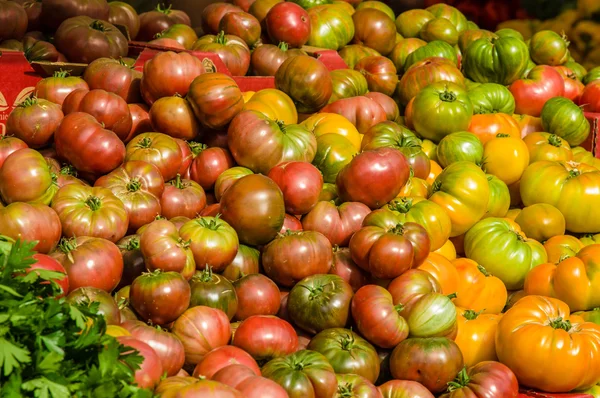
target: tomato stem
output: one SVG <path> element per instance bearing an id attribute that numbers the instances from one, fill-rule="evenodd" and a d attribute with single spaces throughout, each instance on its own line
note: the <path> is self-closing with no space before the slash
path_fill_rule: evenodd
<path id="1" fill-rule="evenodd" d="M 457 297 L 457 293 L 455 292 L 453 293 L 452 293 L 446 296 L 450 299 L 458 298 Z"/>
<path id="2" fill-rule="evenodd" d="M 195 281 L 205 282 L 206 283 L 211 282 L 213 278 L 213 274 L 212 267 L 207 265 L 205 269 L 199 274 L 195 275 L 192 279 Z"/>
<path id="3" fill-rule="evenodd" d="M 96 211 L 100 209 L 102 205 L 102 203 L 101 199 L 95 196 L 91 195 L 86 199 L 85 203 L 88 208 L 93 211 Z"/>
<path id="4" fill-rule="evenodd" d="M 338 385 L 337 396 L 337 397 L 342 398 L 349 398 L 353 397 L 353 395 L 352 391 L 353 387 L 350 383 L 346 383 L 342 385 Z"/>
<path id="5" fill-rule="evenodd" d="M 123 246 L 119 246 L 120 249 L 123 249 L 127 251 L 139 250 L 140 248 L 140 244 L 139 237 L 136 236 L 128 240 L 127 244 Z"/>
<path id="6" fill-rule="evenodd" d="M 562 142 L 561 138 L 558 136 L 554 134 L 551 134 L 548 138 L 548 143 L 553 146 L 556 147 L 560 147 Z"/>
<path id="7" fill-rule="evenodd" d="M 197 157 L 200 153 L 206 149 L 207 149 L 207 145 L 194 141 L 190 141 L 188 142 L 187 143 L 189 148 L 193 155 L 193 157 Z"/>
<path id="8" fill-rule="evenodd" d="M 137 144 L 136 142 L 136 147 L 141 148 L 149 148 L 152 144 L 152 139 L 149 137 L 143 137 L 142 139 L 138 140 Z"/>
<path id="9" fill-rule="evenodd" d="M 470 320 L 476 320 L 478 317 L 483 311 L 475 312 L 474 310 L 468 309 L 462 315 L 465 319 Z"/>
<path id="10" fill-rule="evenodd" d="M 37 104 L 37 97 L 33 96 L 27 98 L 18 105 L 18 107 L 26 108 Z"/>
<path id="11" fill-rule="evenodd" d="M 557 318 L 552 320 L 551 320 L 549 324 L 552 328 L 557 329 L 562 329 L 568 332 L 570 330 L 572 326 L 570 321 L 568 320 L 563 320 L 562 316 Z"/>
<path id="12" fill-rule="evenodd" d="M 187 188 L 188 184 L 184 183 L 181 178 L 181 176 L 179 173 L 175 176 L 177 177 L 173 180 L 169 181 L 169 184 L 177 188 L 178 189 L 183 189 Z"/>
<path id="13" fill-rule="evenodd" d="M 281 51 L 285 51 L 284 52 L 288 50 L 288 44 L 285 42 L 281 41 L 282 42 L 279 42 L 278 47 Z"/>
<path id="14" fill-rule="evenodd" d="M 58 174 L 71 176 L 73 177 L 77 177 L 78 174 L 76 168 L 72 165 L 68 164 L 64 164 L 61 168 Z"/>
<path id="15" fill-rule="evenodd" d="M 404 224 L 402 223 L 398 223 L 387 232 L 399 235 L 403 235 L 404 233 Z"/>
<path id="16" fill-rule="evenodd" d="M 452 92 L 447 90 L 439 94 L 440 101 L 441 100 L 445 102 L 452 102 L 456 101 L 456 95 Z"/>
<path id="17" fill-rule="evenodd" d="M 470 382 L 470 379 L 467 373 L 466 368 L 467 367 L 463 367 L 463 368 L 458 374 L 454 381 L 449 382 L 447 392 L 451 392 L 457 389 L 460 389 L 467 386 Z"/>
<path id="18" fill-rule="evenodd" d="M 483 266 L 478 264 L 477 267 L 478 269 L 484 276 L 489 277 L 490 275 L 488 271 Z"/>
<path id="19" fill-rule="evenodd" d="M 218 230 L 221 225 L 219 222 L 220 214 L 218 214 L 214 217 L 201 217 L 197 219 L 196 218 L 197 225 L 198 224 L 204 228 L 206 228 L 212 230 Z"/>
<path id="20" fill-rule="evenodd" d="M 405 214 L 409 212 L 413 205 L 413 199 L 411 198 L 403 198 L 399 200 L 394 200 L 387 205 L 390 210 Z"/>
<path id="21" fill-rule="evenodd" d="M 405 306 L 401 303 L 398 304 L 394 306 L 394 310 L 399 314 L 403 311 L 404 307 Z"/>
<path id="22" fill-rule="evenodd" d="M 140 190 L 141 188 L 141 183 L 139 179 L 140 178 L 135 177 L 130 180 L 130 181 L 126 186 L 127 190 L 130 192 L 136 192 Z"/>
<path id="23" fill-rule="evenodd" d="M 71 72 L 60 69 L 60 70 L 54 72 L 52 77 L 57 78 L 65 78 L 69 76 Z"/>
<path id="24" fill-rule="evenodd" d="M 91 28 L 102 32 L 109 30 L 110 29 L 107 29 L 102 21 L 98 20 L 94 20 L 90 25 Z"/>
<path id="25" fill-rule="evenodd" d="M 156 8 L 156 12 L 157 11 L 166 15 L 169 15 L 171 12 L 171 5 L 165 8 L 162 8 L 165 6 L 161 4 L 163 3 L 159 3 Z"/>
<path id="26" fill-rule="evenodd" d="M 227 42 L 228 41 L 226 37 L 225 38 L 225 33 L 222 29 L 217 35 L 215 41 L 215 43 L 225 45 Z"/>
<path id="27" fill-rule="evenodd" d="M 436 179 L 432 185 L 432 193 L 434 193 L 440 191 L 442 187 L 442 182 Z"/>

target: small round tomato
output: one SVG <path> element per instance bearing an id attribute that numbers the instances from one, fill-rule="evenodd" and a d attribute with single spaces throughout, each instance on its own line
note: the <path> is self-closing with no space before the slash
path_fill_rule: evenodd
<path id="1" fill-rule="evenodd" d="M 484 166 L 487 173 L 494 175 L 504 182 L 509 185 L 518 181 L 529 164 L 529 151 L 526 145 L 520 137 L 513 137 L 507 134 L 498 134 L 484 145 Z"/>

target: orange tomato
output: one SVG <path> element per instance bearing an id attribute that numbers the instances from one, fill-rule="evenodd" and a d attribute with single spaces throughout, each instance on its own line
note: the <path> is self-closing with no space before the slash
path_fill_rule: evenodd
<path id="1" fill-rule="evenodd" d="M 426 139 L 424 139 L 423 141 L 422 139 L 421 149 L 430 159 L 436 162 L 438 161 L 437 156 L 437 144 L 430 140 Z"/>
<path id="2" fill-rule="evenodd" d="M 459 276 L 457 271 L 452 262 L 440 254 L 436 253 L 430 253 L 426 260 L 417 268 L 429 272 L 439 283 L 442 289 L 442 294 L 449 295 L 457 292 L 459 281 Z"/>
<path id="3" fill-rule="evenodd" d="M 106 334 L 107 334 L 113 337 L 127 336 L 131 336 L 131 333 L 126 329 L 120 326 L 114 325 L 108 325 L 106 328 Z"/>
<path id="4" fill-rule="evenodd" d="M 413 106 L 415 97 L 413 97 L 408 103 L 404 111 L 404 118 L 405 126 L 412 130 L 414 130 L 414 125 L 412 120 L 413 114 Z"/>
<path id="5" fill-rule="evenodd" d="M 521 132 L 521 137 L 524 137 L 532 133 L 542 131 L 544 130 L 541 122 L 541 118 L 535 117 L 528 115 L 524 115 L 512 114 L 513 118 L 517 121 Z"/>
<path id="6" fill-rule="evenodd" d="M 461 308 L 457 308 L 457 335 L 454 342 L 459 346 L 463 355 L 464 363 L 466 367 L 470 367 L 482 361 L 497 361 L 495 341 L 498 323 L 502 316 L 495 314 L 482 314 L 470 309 L 466 310 Z"/>
<path id="7" fill-rule="evenodd" d="M 521 130 L 516 120 L 507 114 L 499 113 L 492 114 L 478 114 L 473 116 L 468 130 L 476 135 L 484 145 L 498 134 L 506 134 L 517 138 L 521 138 Z"/>
<path id="8" fill-rule="evenodd" d="M 524 297 L 502 316 L 499 322 L 496 337 L 496 350 L 499 360 L 513 371 L 521 384 L 544 391 L 559 393 L 588 388 L 600 382 L 600 326 L 590 322 L 577 324 L 572 322 L 568 305 L 557 299 L 535 295 Z"/>
<path id="9" fill-rule="evenodd" d="M 456 249 L 455 249 L 454 245 L 450 239 L 449 239 L 439 248 L 433 252 L 439 254 L 451 261 L 455 260 L 457 257 Z"/>
<path id="10" fill-rule="evenodd" d="M 286 124 L 294 124 L 298 123 L 298 114 L 293 100 L 284 92 L 276 89 L 263 89 L 251 96 L 244 106 L 244 110 L 254 110 L 262 113 L 271 119 L 283 121 Z"/>
<path id="11" fill-rule="evenodd" d="M 496 277 L 489 274 L 483 267 L 472 260 L 465 258 L 461 258 L 453 261 L 458 274 L 458 282 L 457 297 L 454 301 L 457 306 L 470 309 L 487 314 L 499 314 L 506 304 L 508 295 L 504 283 Z"/>
<path id="12" fill-rule="evenodd" d="M 523 141 L 526 145 L 529 152 L 529 162 L 531 163 L 542 160 L 560 161 L 561 160 L 567 161 L 572 160 L 573 156 L 570 145 L 560 137 L 556 135 L 543 132 L 534 132 L 523 138 Z"/>
<path id="13" fill-rule="evenodd" d="M 435 161 L 434 160 L 430 160 L 430 173 L 426 180 L 427 183 L 431 185 L 435 180 L 439 174 L 441 174 L 442 170 L 441 166 Z"/>
<path id="14" fill-rule="evenodd" d="M 573 257 L 585 246 L 580 240 L 573 236 L 569 235 L 559 235 L 551 238 L 544 242 L 544 247 L 548 256 L 548 262 L 555 264 L 561 261 L 565 257 Z"/>
<path id="15" fill-rule="evenodd" d="M 520 137 L 515 137 L 505 134 L 499 134 L 485 143 L 484 148 L 484 167 L 487 173 L 494 175 L 504 182 L 508 185 L 518 182 L 529 163 L 529 152 L 527 146 Z"/>
<path id="16" fill-rule="evenodd" d="M 600 159 L 597 158 L 590 152 L 581 147 L 572 148 L 573 160 L 576 162 L 583 163 L 593 167 L 600 170 Z"/>
<path id="17" fill-rule="evenodd" d="M 535 267 L 528 276 L 529 283 L 525 289 L 527 294 L 537 294 L 542 291 L 544 295 L 557 298 L 564 302 L 574 311 L 590 310 L 600 306 L 600 244 L 593 244 L 585 247 L 578 252 L 576 256 L 567 258 L 561 261 L 557 265 L 549 263 L 539 270 Z"/>
<path id="18" fill-rule="evenodd" d="M 311 116 L 300 124 L 310 131 L 317 137 L 330 133 L 341 135 L 348 139 L 356 149 L 360 151 L 361 148 L 362 136 L 351 122 L 342 115 L 331 113 L 318 113 Z"/>
<path id="19" fill-rule="evenodd" d="M 543 242 L 554 236 L 565 234 L 565 219 L 562 213 L 555 207 L 551 205 L 543 203 L 538 203 L 524 208 L 514 220 L 521 228 L 527 237 Z"/>

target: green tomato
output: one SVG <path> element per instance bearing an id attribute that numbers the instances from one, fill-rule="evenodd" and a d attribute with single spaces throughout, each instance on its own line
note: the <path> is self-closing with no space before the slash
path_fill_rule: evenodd
<path id="1" fill-rule="evenodd" d="M 474 81 L 482 83 L 498 83 L 504 85 L 508 85 L 522 77 L 527 67 L 529 59 L 529 52 L 527 46 L 523 41 L 513 37 L 501 37 L 497 39 L 490 39 L 482 38 L 471 43 L 464 54 L 463 63 L 464 72 L 466 76 Z"/>
<path id="2" fill-rule="evenodd" d="M 461 131 L 447 135 L 440 141 L 436 151 L 439 165 L 444 168 L 453 163 L 461 161 L 467 161 L 475 164 L 479 166 L 483 165 L 483 154 L 484 150 L 483 145 L 477 136 L 471 132 Z"/>
<path id="3" fill-rule="evenodd" d="M 547 261 L 547 254 L 542 244 L 532 239 L 525 238 L 514 228 L 514 224 L 507 219 L 491 217 L 483 219 L 477 223 L 465 234 L 464 247 L 466 256 L 484 267 L 488 272 L 502 280 L 508 290 L 517 290 L 523 287 L 526 275 L 534 267 Z"/>
<path id="4" fill-rule="evenodd" d="M 352 16 L 343 9 L 334 5 L 318 5 L 308 10 L 310 20 L 311 28 L 309 39 L 307 45 L 335 50 L 340 49 L 351 41 L 354 36 L 355 31 Z"/>
<path id="5" fill-rule="evenodd" d="M 490 190 L 490 197 L 484 218 L 493 217 L 505 217 L 510 207 L 511 199 L 508 187 L 505 183 L 496 176 L 487 174 L 487 177 Z"/>
<path id="6" fill-rule="evenodd" d="M 404 70 L 408 70 L 408 68 L 417 62 L 426 58 L 433 57 L 439 57 L 448 59 L 452 61 L 455 66 L 457 63 L 457 52 L 453 46 L 441 40 L 435 40 L 430 42 L 426 45 L 418 48 L 407 56 L 404 66 Z"/>
<path id="7" fill-rule="evenodd" d="M 547 101 L 543 107 L 540 115 L 543 127 L 546 132 L 557 135 L 567 141 L 573 147 L 583 143 L 587 138 L 590 132 L 590 123 L 586 118 L 582 109 L 570 100 L 563 97 L 556 97 Z"/>
<path id="8" fill-rule="evenodd" d="M 505 86 L 494 83 L 483 83 L 472 89 L 467 93 L 473 105 L 473 113 L 476 114 L 503 113 L 511 115 L 515 112 L 515 101 L 513 95 Z"/>

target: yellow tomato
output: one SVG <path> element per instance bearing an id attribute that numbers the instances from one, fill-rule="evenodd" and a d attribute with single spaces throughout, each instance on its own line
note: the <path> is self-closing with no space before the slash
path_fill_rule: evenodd
<path id="1" fill-rule="evenodd" d="M 244 107 L 245 110 L 254 110 L 262 113 L 273 120 L 278 120 L 282 121 L 286 124 L 298 124 L 298 114 L 292 99 L 285 93 L 276 89 L 265 89 L 253 94 Z"/>
<path id="2" fill-rule="evenodd" d="M 465 367 L 470 367 L 482 361 L 497 361 L 495 341 L 498 325 L 501 315 L 491 314 L 479 314 L 472 310 L 468 310 L 457 308 L 457 336 L 455 340 L 463 355 Z"/>
<path id="3" fill-rule="evenodd" d="M 425 140 L 422 140 L 421 148 L 424 153 L 432 160 L 437 162 L 438 161 L 437 156 L 437 144 L 427 139 L 423 139 Z"/>
<path id="4" fill-rule="evenodd" d="M 486 143 L 484 149 L 485 168 L 487 173 L 494 175 L 504 182 L 508 185 L 512 184 L 518 181 L 529 164 L 529 151 L 526 145 L 521 138 L 510 136 L 503 134 L 498 134 L 497 136 Z"/>
<path id="5" fill-rule="evenodd" d="M 362 136 L 351 122 L 343 116 L 332 113 L 318 113 L 311 116 L 300 124 L 310 131 L 317 137 L 325 134 L 332 133 L 341 135 L 348 139 L 359 151 L 361 148 Z"/>
<path id="6" fill-rule="evenodd" d="M 106 334 L 107 334 L 113 337 L 130 336 L 131 336 L 131 333 L 126 329 L 120 326 L 114 325 L 108 325 L 106 329 Z"/>
<path id="7" fill-rule="evenodd" d="M 442 247 L 441 247 L 433 252 L 439 254 L 443 256 L 447 259 L 451 261 L 455 260 L 457 257 L 456 249 L 453 244 L 451 240 L 447 240 Z"/>
<path id="8" fill-rule="evenodd" d="M 430 187 L 429 183 L 422 179 L 415 177 L 411 177 L 406 184 L 401 190 L 397 196 L 398 197 L 416 197 L 427 198 Z"/>
<path id="9" fill-rule="evenodd" d="M 426 260 L 417 268 L 429 272 L 439 283 L 442 289 L 442 294 L 449 295 L 457 292 L 459 281 L 459 275 L 457 270 L 450 260 L 449 260 L 440 254 L 434 253 L 430 253 Z"/>
<path id="10" fill-rule="evenodd" d="M 242 94 L 244 102 L 245 103 L 246 103 L 252 98 L 255 93 L 254 91 L 246 91 L 248 92 L 243 92 Z"/>
<path id="11" fill-rule="evenodd" d="M 517 208 L 512 208 L 514 209 L 509 209 L 509 210 L 505 217 L 514 221 L 521 211 L 521 209 Z"/>

